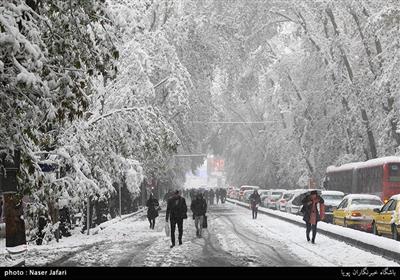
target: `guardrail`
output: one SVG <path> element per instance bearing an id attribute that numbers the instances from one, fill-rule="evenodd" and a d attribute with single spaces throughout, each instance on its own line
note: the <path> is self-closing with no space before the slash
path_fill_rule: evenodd
<path id="1" fill-rule="evenodd" d="M 380 236 L 373 235 L 373 234 L 352 229 L 336 225 L 326 223 L 322 221 L 318 223 L 318 232 L 325 235 L 352 245 L 359 248 L 368 250 L 371 252 L 381 255 L 386 258 L 393 260 L 397 262 L 400 260 L 400 245 L 399 241 Z M 305 224 L 301 216 L 294 215 L 276 210 L 269 209 L 264 207 L 258 207 L 258 212 L 295 224 L 305 228 Z M 244 203 L 233 199 L 227 199 L 228 202 L 250 209 L 249 203 Z"/>

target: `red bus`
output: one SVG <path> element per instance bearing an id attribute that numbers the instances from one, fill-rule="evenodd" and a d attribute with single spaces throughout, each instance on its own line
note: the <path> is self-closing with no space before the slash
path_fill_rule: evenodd
<path id="1" fill-rule="evenodd" d="M 327 189 L 341 191 L 345 193 L 357 193 L 374 194 L 380 196 L 385 203 L 393 194 L 400 194 L 400 157 L 384 157 L 370 160 L 363 162 L 358 162 L 350 163 L 339 166 L 329 166 L 326 170 L 326 174 L 325 181 Z"/>

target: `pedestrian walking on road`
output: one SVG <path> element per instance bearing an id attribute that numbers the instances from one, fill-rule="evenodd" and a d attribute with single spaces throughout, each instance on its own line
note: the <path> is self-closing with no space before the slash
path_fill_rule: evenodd
<path id="1" fill-rule="evenodd" d="M 306 223 L 306 235 L 307 241 L 311 241 L 310 240 L 309 234 L 312 229 L 312 237 L 311 242 L 314 244 L 315 243 L 315 239 L 317 232 L 317 222 L 324 219 L 324 201 L 322 197 L 318 195 L 317 191 L 314 190 L 302 200 L 303 208 L 302 206 L 303 219 Z M 316 205 L 320 204 L 321 216 Z"/>
<path id="2" fill-rule="evenodd" d="M 220 195 L 220 189 L 218 188 L 215 193 L 216 197 L 216 203 L 218 204 L 219 203 Z"/>
<path id="3" fill-rule="evenodd" d="M 193 213 L 193 218 L 195 221 L 196 232 L 196 236 L 200 238 L 202 235 L 202 231 L 204 219 L 207 209 L 207 203 L 205 199 L 203 197 L 201 193 L 198 193 L 193 201 L 192 200 L 191 206 L 191 210 Z"/>
<path id="4" fill-rule="evenodd" d="M 209 205 L 213 205 L 214 201 L 214 196 L 215 194 L 213 189 L 212 188 L 209 192 L 209 202 L 210 200 Z"/>
<path id="5" fill-rule="evenodd" d="M 221 203 L 225 203 L 227 194 L 227 190 L 224 188 L 222 188 L 220 193 L 221 199 Z"/>
<path id="6" fill-rule="evenodd" d="M 183 229 L 183 220 L 187 218 L 187 207 L 185 199 L 181 197 L 178 190 L 176 190 L 173 196 L 169 199 L 167 203 L 166 218 L 167 223 L 170 219 L 171 233 L 171 244 L 172 242 L 171 248 L 175 246 L 175 232 L 176 224 L 178 227 L 179 236 L 178 234 L 179 245 L 182 245 Z"/>
<path id="7" fill-rule="evenodd" d="M 147 217 L 149 221 L 150 225 L 150 229 L 154 229 L 156 216 L 157 217 L 159 216 L 158 212 L 160 208 L 159 207 L 159 203 L 157 199 L 155 198 L 154 197 L 152 193 L 151 193 L 149 198 L 147 201 L 146 205 L 148 208 L 147 213 Z"/>
<path id="8" fill-rule="evenodd" d="M 190 200 L 193 201 L 195 197 L 195 189 L 191 189 L 190 192 Z"/>
<path id="9" fill-rule="evenodd" d="M 210 198 L 209 191 L 208 190 L 205 190 L 203 194 L 204 200 L 205 198 L 208 203 L 210 199 L 209 196 Z"/>
<path id="10" fill-rule="evenodd" d="M 257 190 L 253 190 L 255 191 L 250 195 L 249 199 L 250 203 L 250 206 L 252 210 L 252 218 L 255 219 L 257 218 L 258 206 L 261 202 L 261 199 L 259 194 Z"/>

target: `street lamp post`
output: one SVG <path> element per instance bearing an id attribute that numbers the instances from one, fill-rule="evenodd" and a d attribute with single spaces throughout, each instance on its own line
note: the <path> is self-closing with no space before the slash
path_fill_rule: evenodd
<path id="1" fill-rule="evenodd" d="M 122 211 L 121 203 L 122 205 L 121 200 L 122 200 L 121 193 L 121 184 L 119 184 L 119 215 L 121 219 L 121 209 Z"/>
<path id="2" fill-rule="evenodd" d="M 90 199 L 88 195 L 87 202 L 87 235 L 89 235 L 90 225 Z"/>

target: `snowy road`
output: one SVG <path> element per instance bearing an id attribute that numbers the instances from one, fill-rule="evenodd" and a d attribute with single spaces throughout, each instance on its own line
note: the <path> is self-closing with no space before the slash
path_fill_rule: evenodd
<path id="1" fill-rule="evenodd" d="M 196 238 L 193 220 L 189 219 L 184 222 L 184 230 L 183 245 L 169 249 L 170 242 L 163 230 L 165 216 L 162 212 L 156 223 L 156 230 L 149 229 L 148 223 L 144 216 L 127 219 L 111 225 L 94 236 L 82 236 L 68 238 L 52 247 L 52 245 L 33 248 L 28 255 L 27 265 L 72 266 L 311 266 L 398 266 L 399 264 L 336 240 L 322 235 L 317 236 L 316 244 L 306 243 L 304 228 L 264 215 L 260 214 L 257 220 L 252 220 L 250 210 L 230 204 L 211 206 L 209 210 L 209 228 L 204 233 L 202 239 Z M 74 238 L 81 243 L 75 245 Z M 75 250 L 69 249 L 73 243 Z"/>

